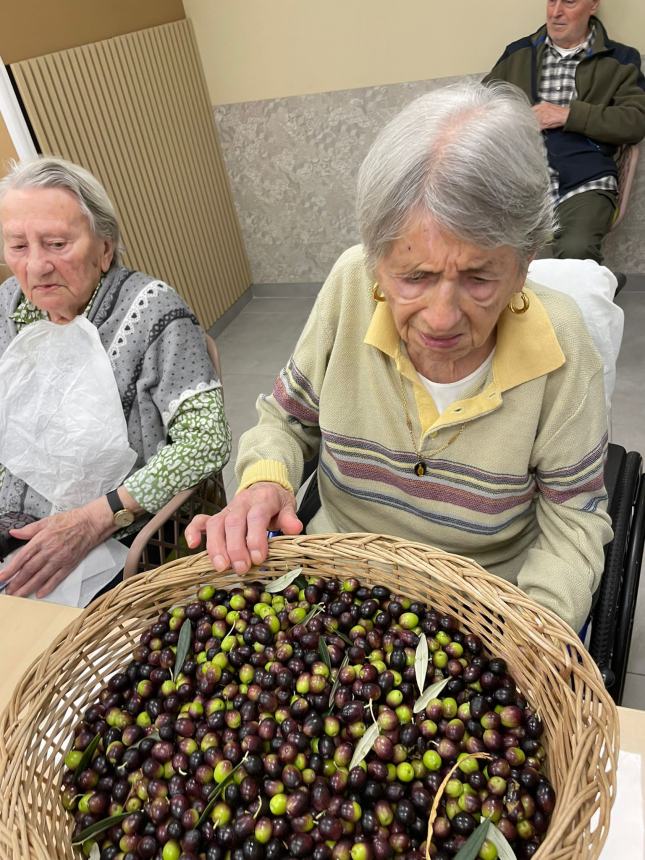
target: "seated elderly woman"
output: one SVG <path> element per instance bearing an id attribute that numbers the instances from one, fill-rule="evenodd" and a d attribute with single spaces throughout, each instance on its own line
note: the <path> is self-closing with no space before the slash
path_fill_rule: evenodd
<path id="1" fill-rule="evenodd" d="M 163 506 L 174 494 L 195 484 L 225 464 L 230 452 L 230 433 L 223 411 L 221 385 L 207 351 L 204 336 L 193 313 L 173 289 L 153 277 L 121 266 L 120 229 L 113 206 L 98 181 L 84 169 L 60 159 L 45 157 L 14 167 L 0 183 L 0 216 L 5 260 L 13 275 L 0 288 L 0 357 L 36 324 L 61 336 L 61 327 L 83 315 L 96 329 L 84 323 L 96 341 L 96 349 L 114 385 L 114 408 L 123 427 L 124 443 L 132 465 L 123 482 L 71 509 L 52 513 L 52 502 L 4 466 L 0 466 L 0 513 L 23 512 L 38 520 L 10 534 L 25 541 L 0 573 L 0 582 L 9 594 L 46 596 L 66 578 L 92 550 L 122 528 L 136 529 L 136 519 Z M 70 383 L 85 356 L 74 356 L 69 368 L 58 367 L 62 386 Z M 11 427 L 20 397 L 1 404 L 3 425 Z"/>
<path id="2" fill-rule="evenodd" d="M 471 84 L 437 90 L 408 105 L 379 135 L 359 171 L 357 211 L 363 245 L 344 252 L 329 275 L 292 356 L 269 395 L 258 399 L 259 423 L 241 438 L 237 466 L 240 489 L 231 504 L 215 518 L 195 517 L 186 533 L 191 546 L 206 531 L 208 552 L 216 568 L 243 571 L 267 557 L 267 528 L 295 535 L 301 530 L 294 495 L 307 460 L 319 454 L 317 473 L 321 506 L 307 527 L 310 533 L 363 531 L 392 534 L 471 557 L 487 569 L 511 581 L 578 630 L 583 624 L 603 569 L 603 544 L 612 537 L 602 473 L 607 437 L 602 365 L 577 308 L 567 296 L 526 282 L 527 266 L 553 230 L 548 171 L 540 132 L 527 101 L 510 87 Z"/>

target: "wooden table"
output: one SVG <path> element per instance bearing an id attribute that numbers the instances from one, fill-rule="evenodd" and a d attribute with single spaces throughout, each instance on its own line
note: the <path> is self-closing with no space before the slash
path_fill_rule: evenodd
<path id="1" fill-rule="evenodd" d="M 2 594 L 0 598 L 0 712 L 6 706 L 16 685 L 27 668 L 61 631 L 81 613 L 80 609 L 37 600 L 30 600 Z"/>
<path id="2" fill-rule="evenodd" d="M 0 595 L 0 711 L 6 706 L 18 681 L 26 669 L 42 651 L 83 610 L 46 602 Z M 645 757 L 645 711 L 619 707 L 621 750 L 637 753 Z"/>

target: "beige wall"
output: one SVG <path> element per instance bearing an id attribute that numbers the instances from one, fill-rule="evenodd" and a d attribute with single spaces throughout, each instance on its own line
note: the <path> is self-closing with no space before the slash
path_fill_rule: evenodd
<path id="1" fill-rule="evenodd" d="M 2 116 L 0 116 L 0 178 L 4 176 L 7 172 L 9 161 L 17 157 L 17 155 Z M 8 268 L 3 264 L 0 256 L 0 284 L 11 274 Z M 2 251 L 0 247 L 0 254 L 1 256 Z"/>
<path id="2" fill-rule="evenodd" d="M 455 0 L 446 3 L 429 0 L 231 0 L 184 0 L 185 13 L 193 21 L 213 105 L 223 104 L 426 79 L 486 71 L 495 60 L 506 43 L 537 28 L 544 18 L 544 0 Z M 645 0 L 603 0 L 600 13 L 612 37 L 645 50 Z"/>
<path id="3" fill-rule="evenodd" d="M 6 174 L 9 160 L 17 158 L 17 154 L 2 116 L 0 116 L 0 178 Z"/>
<path id="4" fill-rule="evenodd" d="M 180 0 L 87 0 L 7 0 L 0 30 L 0 55 L 6 64 L 101 40 L 132 31 L 158 25 L 183 18 L 185 14 Z"/>

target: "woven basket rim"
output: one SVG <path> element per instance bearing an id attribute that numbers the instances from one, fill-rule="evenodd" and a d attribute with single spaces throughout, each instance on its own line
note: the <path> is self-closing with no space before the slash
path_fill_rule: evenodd
<path id="1" fill-rule="evenodd" d="M 554 613 L 536 604 L 514 585 L 491 574 L 470 559 L 387 535 L 355 533 L 272 538 L 267 561 L 241 577 L 232 571 L 216 574 L 205 552 L 172 561 L 155 570 L 133 576 L 88 607 L 61 632 L 26 671 L 0 717 L 0 794 L 3 818 L 9 820 L 23 804 L 20 777 L 26 773 L 16 757 L 29 749 L 29 735 L 19 723 L 41 714 L 51 696 L 62 698 L 63 692 L 46 672 L 57 665 L 67 653 L 81 652 L 102 626 L 127 624 L 145 604 L 147 617 L 189 598 L 207 580 L 225 588 L 241 581 L 274 579 L 297 564 L 316 568 L 318 576 L 348 576 L 342 571 L 370 563 L 375 579 L 395 575 L 405 581 L 408 594 L 422 576 L 433 586 L 455 595 L 457 584 L 468 587 L 469 600 L 481 602 L 495 618 L 502 617 L 505 623 L 518 622 L 517 634 L 528 649 L 541 648 L 545 662 L 558 664 L 551 676 L 556 684 L 559 673 L 576 681 L 575 727 L 577 748 L 604 765 L 597 773 L 595 811 L 600 811 L 600 824 L 593 832 L 594 845 L 584 857 L 597 857 L 606 837 L 610 809 L 615 793 L 615 777 L 618 748 L 618 723 L 616 707 L 605 690 L 600 673 L 574 632 Z M 546 843 L 538 852 L 537 858 L 572 858 L 582 856 L 550 849 L 545 853 Z M 186 591 L 182 601 L 165 599 L 175 581 Z M 580 788 L 571 786 L 571 801 L 575 804 Z M 35 844 L 29 856 L 41 859 Z M 569 797 L 569 791 L 559 801 L 561 807 Z"/>

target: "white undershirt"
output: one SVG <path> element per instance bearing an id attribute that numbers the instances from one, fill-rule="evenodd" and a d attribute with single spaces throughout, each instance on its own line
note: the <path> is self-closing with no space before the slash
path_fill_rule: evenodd
<path id="1" fill-rule="evenodd" d="M 443 412 L 453 403 L 473 394 L 480 387 L 487 375 L 493 360 L 495 350 L 494 348 L 483 363 L 470 374 L 463 379 L 450 383 L 438 383 L 430 380 L 418 373 L 419 379 L 430 394 L 439 413 Z"/>
<path id="2" fill-rule="evenodd" d="M 551 46 L 561 57 L 565 59 L 573 56 L 578 53 L 585 43 L 584 41 L 578 45 L 574 47 L 570 48 L 564 48 L 557 46 L 551 39 Z"/>

